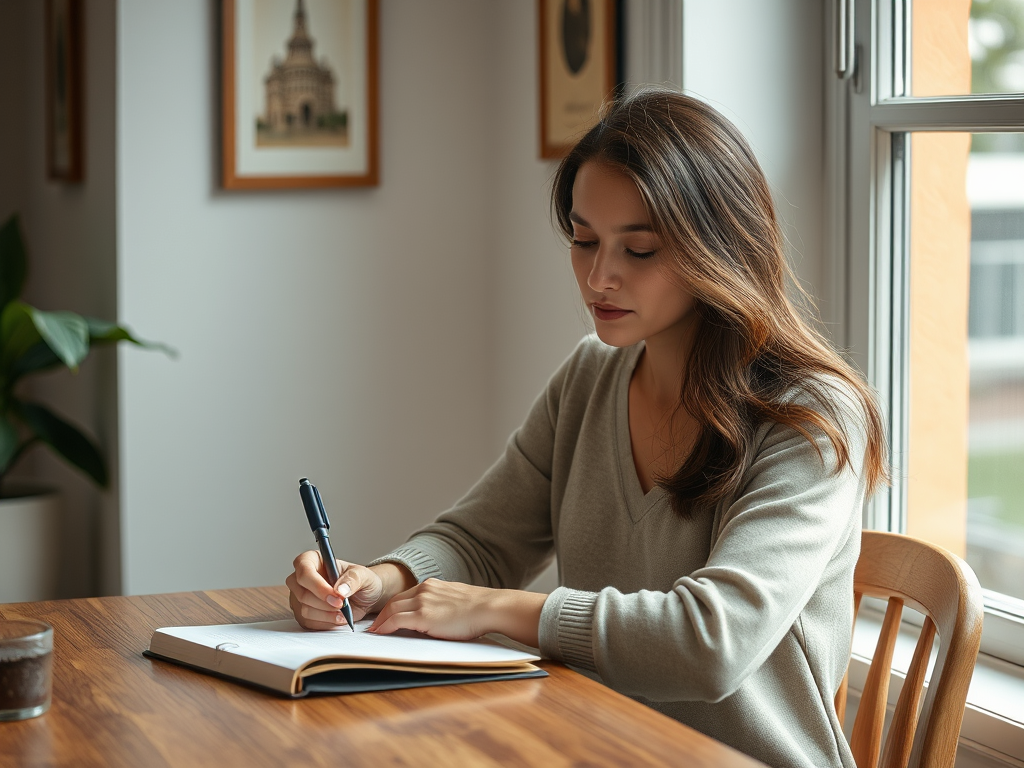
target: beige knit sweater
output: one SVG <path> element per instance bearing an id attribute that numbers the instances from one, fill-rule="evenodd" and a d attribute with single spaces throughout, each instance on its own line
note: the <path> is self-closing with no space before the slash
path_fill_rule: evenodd
<path id="1" fill-rule="evenodd" d="M 615 350 L 588 336 L 557 371 L 500 458 L 460 502 L 380 561 L 402 562 L 421 581 L 431 577 L 497 588 L 521 588 L 557 554 L 560 585 L 546 600 L 540 622 L 541 653 L 590 674 L 615 689 L 773 766 L 854 766 L 832 703 L 849 658 L 852 616 L 852 579 L 860 541 L 865 436 L 862 413 L 840 386 L 834 389 L 844 409 L 854 468 L 834 473 L 835 455 L 824 435 L 817 437 L 824 464 L 809 441 L 787 427 L 766 423 L 756 431 L 756 451 L 737 498 L 687 520 L 672 511 L 666 492 L 656 487 L 644 495 L 633 466 L 628 425 L 628 385 L 643 346 Z M 796 393 L 795 400 L 816 407 L 807 394 Z"/>

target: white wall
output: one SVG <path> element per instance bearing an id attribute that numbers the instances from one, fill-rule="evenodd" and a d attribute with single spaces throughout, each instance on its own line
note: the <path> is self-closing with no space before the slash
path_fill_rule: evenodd
<path id="1" fill-rule="evenodd" d="M 824 241 L 823 148 L 824 122 L 823 108 L 825 31 L 822 3 L 812 0 L 684 0 L 684 88 L 718 108 L 742 130 L 759 158 L 772 187 L 793 263 L 804 286 L 814 295 L 822 292 L 822 257 Z"/>

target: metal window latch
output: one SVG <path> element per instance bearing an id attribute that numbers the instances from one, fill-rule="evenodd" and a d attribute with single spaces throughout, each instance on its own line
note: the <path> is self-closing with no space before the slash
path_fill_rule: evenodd
<path id="1" fill-rule="evenodd" d="M 833 12 L 834 40 L 834 66 L 836 75 L 841 79 L 848 79 L 853 76 L 856 68 L 856 57 L 854 33 L 854 0 L 834 0 Z"/>

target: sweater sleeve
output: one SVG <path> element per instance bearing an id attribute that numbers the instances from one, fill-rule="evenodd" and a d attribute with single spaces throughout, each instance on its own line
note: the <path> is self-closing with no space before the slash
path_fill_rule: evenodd
<path id="1" fill-rule="evenodd" d="M 677 579 L 669 592 L 642 591 L 628 595 L 609 587 L 597 592 L 583 592 L 560 587 L 547 599 L 541 616 L 540 645 L 543 655 L 599 674 L 605 683 L 619 691 L 657 701 L 720 701 L 735 692 L 747 677 L 761 666 L 794 624 L 818 586 L 829 563 L 860 527 L 860 512 L 864 499 L 863 459 L 866 442 L 862 418 L 848 404 L 844 418 L 851 465 L 836 473 L 836 456 L 826 435 L 814 432 L 815 444 L 789 427 L 774 425 L 768 429 L 745 479 L 744 491 L 724 511 L 707 565 Z"/>
<path id="2" fill-rule="evenodd" d="M 560 367 L 533 405 L 524 424 L 511 436 L 503 454 L 466 495 L 433 523 L 418 531 L 402 546 L 371 563 L 394 562 L 406 566 L 420 583 L 430 577 L 494 588 L 519 588 L 529 583 L 553 558 L 553 537 L 551 519 L 551 484 L 555 428 L 562 389 L 580 353 L 582 347 Z"/>

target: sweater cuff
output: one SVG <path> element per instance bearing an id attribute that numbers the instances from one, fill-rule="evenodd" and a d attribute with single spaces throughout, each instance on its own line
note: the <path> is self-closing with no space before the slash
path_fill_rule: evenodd
<path id="1" fill-rule="evenodd" d="M 428 535 L 421 534 L 414 537 L 395 550 L 371 562 L 369 566 L 388 562 L 401 564 L 411 572 L 419 584 L 430 578 L 436 578 L 444 581 L 470 583 L 470 573 L 462 561 L 442 539 Z"/>
<path id="2" fill-rule="evenodd" d="M 392 563 L 402 565 L 412 573 L 418 584 L 430 578 L 443 579 L 441 570 L 437 563 L 430 555 L 413 547 L 405 546 L 372 561 L 367 567 L 385 563 Z"/>
<path id="3" fill-rule="evenodd" d="M 539 631 L 540 650 L 543 656 L 582 669 L 597 672 L 594 656 L 592 637 L 593 633 L 593 617 L 598 593 L 579 591 L 560 586 L 550 594 L 542 609 Z"/>

